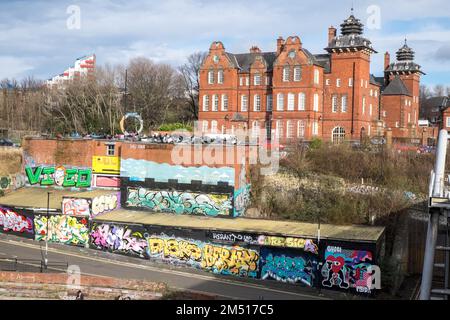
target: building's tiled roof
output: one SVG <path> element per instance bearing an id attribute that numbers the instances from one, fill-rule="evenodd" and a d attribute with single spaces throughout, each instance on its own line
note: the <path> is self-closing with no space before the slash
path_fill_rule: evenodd
<path id="1" fill-rule="evenodd" d="M 330 54 L 315 54 L 314 57 L 318 64 L 324 68 L 324 72 L 326 73 L 330 73 L 331 71 L 331 65 L 330 58 L 331 58 Z"/>
<path id="2" fill-rule="evenodd" d="M 273 66 L 277 58 L 277 53 L 275 52 L 252 53 L 234 54 L 226 52 L 226 54 L 230 60 L 234 67 L 239 68 L 243 72 L 249 72 L 251 66 L 254 62 L 257 56 L 262 56 L 267 64 L 268 71 L 273 70 Z M 302 49 L 302 50 L 308 58 L 310 63 L 324 67 L 326 70 L 326 72 L 329 72 L 330 66 L 330 58 L 328 54 L 318 55 L 314 55 L 306 49 Z M 320 59 L 318 61 L 317 57 Z"/>
<path id="3" fill-rule="evenodd" d="M 358 34 L 350 34 L 348 35 L 341 35 L 336 37 L 331 41 L 329 45 L 325 50 L 329 52 L 340 49 L 351 49 L 355 48 L 360 49 L 367 49 L 374 53 L 378 53 L 372 46 L 371 41 Z"/>
<path id="4" fill-rule="evenodd" d="M 372 73 L 370 76 L 370 84 L 375 85 L 382 87 L 383 87 L 384 83 L 384 78 L 382 77 L 375 77 Z"/>
<path id="5" fill-rule="evenodd" d="M 411 94 L 408 89 L 405 85 L 403 81 L 398 77 L 395 77 L 384 90 L 382 94 L 385 95 L 404 95 L 411 96 Z"/>
<path id="6" fill-rule="evenodd" d="M 247 72 L 250 70 L 250 66 L 254 63 L 256 56 L 262 56 L 264 60 L 265 60 L 267 64 L 268 70 L 273 70 L 273 64 L 276 58 L 276 52 L 264 52 L 262 53 L 250 53 L 238 54 L 226 53 L 232 63 L 233 63 L 234 67 L 239 68 L 242 72 Z"/>
<path id="7" fill-rule="evenodd" d="M 426 74 L 422 71 L 421 70 L 421 66 L 416 63 L 412 61 L 402 61 L 398 62 L 395 62 L 390 64 L 389 66 L 386 70 L 386 72 L 419 72 L 422 74 Z"/>

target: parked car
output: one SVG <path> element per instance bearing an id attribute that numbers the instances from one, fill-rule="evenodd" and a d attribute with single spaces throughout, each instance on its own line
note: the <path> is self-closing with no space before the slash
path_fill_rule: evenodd
<path id="1" fill-rule="evenodd" d="M 5 138 L 0 138 L 0 146 L 8 146 L 12 147 L 16 145 L 9 139 Z"/>

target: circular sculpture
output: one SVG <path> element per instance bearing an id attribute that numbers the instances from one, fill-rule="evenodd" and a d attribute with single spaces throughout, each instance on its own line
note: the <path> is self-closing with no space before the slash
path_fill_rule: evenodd
<path id="1" fill-rule="evenodd" d="M 128 113 L 124 115 L 120 122 L 120 126 L 121 130 L 124 135 L 130 135 L 130 134 L 125 128 L 125 123 L 126 119 L 131 118 L 133 118 L 139 121 L 140 125 L 139 129 L 134 133 L 138 135 L 142 132 L 143 128 L 143 121 L 141 117 L 138 113 Z"/>

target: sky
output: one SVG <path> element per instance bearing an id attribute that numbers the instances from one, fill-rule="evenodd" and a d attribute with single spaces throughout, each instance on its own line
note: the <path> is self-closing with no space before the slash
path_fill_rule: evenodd
<path id="1" fill-rule="evenodd" d="M 384 52 L 390 51 L 392 59 L 407 37 L 408 45 L 416 51 L 416 61 L 427 75 L 421 79 L 424 84 L 431 85 L 442 84 L 450 87 L 450 0 L 341 0 L 337 1 L 321 0 L 172 0 L 67 0 L 0 0 L 0 79 L 13 77 L 19 79 L 32 75 L 40 79 L 48 79 L 70 67 L 78 57 L 95 53 L 99 64 L 126 64 L 131 57 L 145 56 L 157 62 L 162 62 L 177 66 L 183 63 L 190 53 L 208 50 L 212 41 L 222 41 L 227 51 L 235 53 L 247 52 L 252 45 L 256 45 L 264 51 L 276 51 L 276 38 L 298 35 L 306 49 L 316 54 L 323 53 L 327 43 L 328 26 L 338 27 L 350 14 L 353 2 L 355 16 L 365 25 L 365 36 L 371 40 L 378 53 L 372 56 L 372 73 L 378 76 L 382 75 Z"/>

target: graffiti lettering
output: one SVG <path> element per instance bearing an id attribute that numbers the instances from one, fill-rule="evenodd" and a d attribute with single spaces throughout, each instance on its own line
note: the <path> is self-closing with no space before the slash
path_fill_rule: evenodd
<path id="1" fill-rule="evenodd" d="M 91 185 L 92 173 L 91 169 L 86 169 L 66 168 L 62 166 L 54 167 L 45 167 L 41 166 L 33 168 L 27 166 L 25 169 L 26 174 L 30 185 L 51 186 L 69 187 L 84 188 L 89 188 Z"/>
<path id="2" fill-rule="evenodd" d="M 258 242 L 262 245 L 278 247 L 297 248 L 303 249 L 305 252 L 309 252 L 313 253 L 318 254 L 318 246 L 310 239 L 297 238 L 289 237 L 265 236 L 260 236 Z"/>
<path id="3" fill-rule="evenodd" d="M 213 240 L 217 241 L 233 243 L 238 242 L 243 242 L 249 244 L 258 244 L 258 238 L 255 236 L 250 235 L 246 234 L 235 233 L 219 232 L 211 232 L 210 234 L 209 232 L 209 237 Z"/>
<path id="4" fill-rule="evenodd" d="M 97 197 L 95 197 L 92 201 L 92 217 L 98 216 L 99 215 L 103 213 L 111 211 L 117 208 L 119 202 L 118 200 L 118 196 L 115 194 L 111 194 L 109 195 L 104 195 Z"/>
<path id="5" fill-rule="evenodd" d="M 146 257 L 148 243 L 141 232 L 135 231 L 126 226 L 122 226 L 105 224 L 93 224 L 91 231 L 91 243 L 99 249 L 102 250 L 107 250 L 127 254 L 137 255 L 141 257 Z"/>
<path id="6" fill-rule="evenodd" d="M 81 198 L 63 198 L 62 203 L 62 212 L 64 215 L 79 216 L 89 216 L 90 208 L 90 200 Z"/>
<path id="7" fill-rule="evenodd" d="M 367 251 L 345 250 L 339 248 L 341 252 L 325 251 L 325 262 L 321 271 L 323 279 L 322 285 L 329 288 L 336 287 L 342 289 L 348 289 L 352 288 L 360 292 L 370 293 L 372 288 L 367 284 L 371 282 L 371 275 L 368 270 L 372 264 L 372 253 Z"/>
<path id="8" fill-rule="evenodd" d="M 25 177 L 21 174 L 14 174 L 16 175 L 12 175 L 0 177 L 0 190 L 4 191 L 8 191 L 20 189 L 20 188 L 24 187 L 25 183 Z"/>
<path id="9" fill-rule="evenodd" d="M 128 191 L 126 203 L 128 207 L 138 207 L 148 209 L 157 212 L 166 212 L 180 214 L 194 214 L 212 216 L 225 215 L 229 215 L 232 208 L 230 196 L 226 194 L 205 194 L 171 191 L 154 191 L 143 188 L 129 188 Z"/>
<path id="10" fill-rule="evenodd" d="M 35 232 L 35 240 L 40 241 L 47 239 L 52 242 L 77 245 L 87 245 L 89 238 L 88 220 L 83 217 L 75 217 L 64 215 L 53 215 L 49 217 L 48 224 L 48 231 L 47 228 L 47 217 L 37 215 L 34 220 Z"/>
<path id="11" fill-rule="evenodd" d="M 4 232 L 9 232 L 28 233 L 33 234 L 33 223 L 32 219 L 19 214 L 9 209 L 5 208 L 0 208 L 0 225 L 3 229 Z"/>
<path id="12" fill-rule="evenodd" d="M 315 276 L 314 272 L 317 266 L 317 260 L 311 260 L 307 257 L 295 256 L 287 256 L 283 254 L 279 255 L 271 253 L 269 252 L 266 256 L 262 251 L 261 272 L 261 279 L 274 279 L 278 281 L 292 283 L 302 283 L 308 286 L 313 287 Z"/>
<path id="13" fill-rule="evenodd" d="M 148 243 L 149 257 L 156 258 L 173 263 L 180 264 L 184 264 L 219 274 L 227 274 L 240 276 L 257 277 L 259 254 L 254 250 L 238 247 L 228 247 L 209 244 L 200 241 L 188 240 L 177 238 L 170 238 L 163 235 L 162 237 L 156 236 L 152 236 L 148 238 Z"/>

